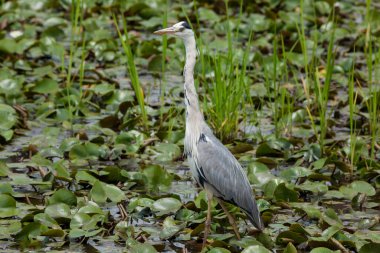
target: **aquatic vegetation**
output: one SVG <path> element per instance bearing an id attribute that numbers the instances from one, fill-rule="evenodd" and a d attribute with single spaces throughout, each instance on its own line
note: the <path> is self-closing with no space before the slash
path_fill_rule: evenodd
<path id="1" fill-rule="evenodd" d="M 150 1 L 88 1 L 14 0 L 0 3 L 0 249 L 7 251 L 22 249 L 29 250 L 135 252 L 200 252 L 207 207 L 206 195 L 194 185 L 183 157 L 184 115 L 182 78 L 183 48 L 180 41 L 153 36 L 153 30 L 187 19 L 197 33 L 199 60 L 195 70 L 196 84 L 207 120 L 244 167 L 258 197 L 258 205 L 266 227 L 263 234 L 251 234 L 242 212 L 232 205 L 226 207 L 237 219 L 242 240 L 236 239 L 220 206 L 214 201 L 212 209 L 214 220 L 207 250 L 211 252 L 380 252 L 379 197 L 380 171 L 380 107 L 379 103 L 380 57 L 380 5 L 375 1 L 356 2 L 352 0 L 333 3 L 329 1 L 257 1 L 250 3 L 238 0 L 219 2 L 154 0 Z"/>

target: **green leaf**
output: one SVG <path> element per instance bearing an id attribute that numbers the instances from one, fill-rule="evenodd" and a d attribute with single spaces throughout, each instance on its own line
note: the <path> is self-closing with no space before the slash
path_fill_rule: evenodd
<path id="1" fill-rule="evenodd" d="M 298 201 L 298 196 L 299 196 L 298 192 L 295 191 L 286 187 L 285 183 L 280 183 L 276 188 L 274 192 L 274 196 L 277 201 L 296 202 Z"/>
<path id="2" fill-rule="evenodd" d="M 314 248 L 314 249 L 309 252 L 311 253 L 338 253 L 341 251 L 333 251 L 327 248 L 323 247 L 317 247 L 319 248 Z"/>
<path id="3" fill-rule="evenodd" d="M 4 104 L 0 104 L 0 134 L 2 134 L 2 132 L 10 129 L 16 124 L 17 120 L 17 114 L 14 108 L 8 105 Z"/>
<path id="4" fill-rule="evenodd" d="M 340 220 L 338 216 L 333 209 L 329 208 L 322 214 L 322 219 L 327 223 L 332 226 L 335 226 L 341 229 L 343 228 L 343 224 L 341 220 Z"/>
<path id="5" fill-rule="evenodd" d="M 57 81 L 50 79 L 44 79 L 42 80 L 37 82 L 35 86 L 32 90 L 37 93 L 46 94 L 56 93 L 59 89 L 59 85 L 58 85 Z"/>
<path id="6" fill-rule="evenodd" d="M 290 242 L 289 242 L 287 246 L 283 252 L 284 253 L 296 253 L 298 252 L 295 246 Z"/>
<path id="7" fill-rule="evenodd" d="M 261 32 L 267 30 L 271 25 L 272 21 L 265 16 L 265 15 L 253 13 L 249 15 L 250 24 L 251 28 L 254 32 Z"/>
<path id="8" fill-rule="evenodd" d="M 316 182 L 308 181 L 308 180 L 306 181 L 300 185 L 297 185 L 296 188 L 305 191 L 309 191 L 319 195 L 321 195 L 327 192 L 328 190 L 328 186 L 323 182 Z"/>
<path id="9" fill-rule="evenodd" d="M 160 238 L 163 239 L 168 239 L 170 238 L 180 231 L 185 227 L 185 223 L 176 224 L 179 222 L 177 221 L 175 221 L 172 217 L 168 217 L 164 219 L 162 230 L 160 234 Z"/>
<path id="10" fill-rule="evenodd" d="M 6 194 L 0 194 L 0 208 L 15 208 L 16 206 L 16 201 L 13 197 Z"/>
<path id="11" fill-rule="evenodd" d="M 312 172 L 308 169 L 303 167 L 295 166 L 297 167 L 292 167 L 281 171 L 280 176 L 284 178 L 289 181 L 295 179 L 299 179 L 297 178 L 309 176 Z"/>
<path id="12" fill-rule="evenodd" d="M 88 182 L 93 185 L 94 183 L 98 181 L 98 179 L 92 175 L 90 174 L 86 171 L 80 170 L 82 171 L 77 172 L 76 177 L 75 175 L 75 179 L 79 182 L 84 181 L 84 182 Z"/>
<path id="13" fill-rule="evenodd" d="M 305 212 L 310 219 L 319 218 L 321 217 L 321 212 L 314 204 L 310 203 L 290 203 L 290 207 L 291 206 L 297 209 L 300 209 Z"/>
<path id="14" fill-rule="evenodd" d="M 23 79 L 19 78 L 14 78 L 12 79 L 6 78 L 0 81 L 0 94 L 4 94 L 8 96 L 15 96 L 20 94 L 21 92 L 22 87 Z M 0 110 L 1 112 L 1 108 Z"/>
<path id="15" fill-rule="evenodd" d="M 0 52 L 3 52 L 8 54 L 12 54 L 16 52 L 18 48 L 17 43 L 13 38 L 5 38 L 0 40 Z"/>
<path id="16" fill-rule="evenodd" d="M 207 252 L 210 253 L 230 253 L 232 252 L 224 248 L 216 247 L 214 248 L 213 248 L 209 251 Z"/>
<path id="17" fill-rule="evenodd" d="M 86 224 L 90 222 L 91 218 L 88 214 L 84 213 L 76 213 L 73 217 L 70 222 L 70 228 L 72 229 L 77 228 L 81 228 Z"/>
<path id="18" fill-rule="evenodd" d="M 179 210 L 182 205 L 182 204 L 178 199 L 167 197 L 169 198 L 162 198 L 155 201 L 152 206 L 152 211 L 157 212 L 159 213 L 157 215 L 161 216 L 170 213 L 174 213 Z"/>
<path id="19" fill-rule="evenodd" d="M 55 220 L 47 214 L 45 213 L 39 213 L 34 216 L 34 220 L 35 222 L 39 222 L 44 225 L 51 228 L 56 229 L 61 229 L 61 228 Z"/>
<path id="20" fill-rule="evenodd" d="M 323 231 L 323 232 L 321 236 L 325 238 L 327 242 L 327 240 L 328 240 L 337 233 L 337 232 L 341 230 L 339 227 L 333 226 L 331 226 L 329 227 Z"/>
<path id="21" fill-rule="evenodd" d="M 12 138 L 14 134 L 14 131 L 12 130 L 3 130 L 5 131 L 1 131 L 0 134 L 5 140 L 6 141 L 10 141 Z"/>
<path id="22" fill-rule="evenodd" d="M 353 181 L 348 187 L 356 191 L 356 192 L 365 194 L 368 196 L 374 196 L 376 193 L 376 191 L 374 187 L 370 184 L 364 181 Z"/>
<path id="23" fill-rule="evenodd" d="M 112 202 L 117 203 L 121 202 L 121 201 L 126 199 L 125 193 L 119 188 L 118 187 L 114 185 L 108 184 L 103 183 L 103 187 L 104 187 L 108 200 L 109 198 Z"/>
<path id="24" fill-rule="evenodd" d="M 4 177 L 8 176 L 8 175 L 10 171 L 7 165 L 4 161 L 0 161 L 0 177 Z"/>
<path id="25" fill-rule="evenodd" d="M 61 189 L 57 191 L 49 198 L 48 203 L 50 204 L 48 205 L 59 203 L 64 203 L 70 206 L 76 206 L 77 204 L 77 199 L 73 192 L 70 191 L 66 189 Z"/>
<path id="26" fill-rule="evenodd" d="M 173 176 L 167 172 L 164 168 L 159 165 L 152 164 L 145 167 L 144 167 L 142 172 L 145 177 L 146 181 L 147 180 L 146 184 L 148 189 L 151 190 L 159 190 L 168 189 L 171 185 L 173 178 Z"/>
<path id="27" fill-rule="evenodd" d="M 276 157 L 281 157 L 283 156 L 283 152 L 272 147 L 273 146 L 269 144 L 271 143 L 265 142 L 261 144 L 260 144 L 256 151 L 256 156 L 259 157 L 263 156 Z"/>
<path id="28" fill-rule="evenodd" d="M 71 217 L 71 213 L 70 208 L 67 204 L 62 203 L 58 203 L 56 204 L 50 205 L 46 207 L 45 212 L 47 214 L 51 217 L 54 218 L 69 218 Z"/>
<path id="29" fill-rule="evenodd" d="M 8 193 L 10 195 L 14 196 L 15 192 L 14 192 L 12 187 L 10 183 L 6 182 L 2 182 L 0 185 L 0 193 Z"/>
<path id="30" fill-rule="evenodd" d="M 65 236 L 65 232 L 61 229 L 47 229 L 49 230 L 42 231 L 41 234 L 42 236 L 55 237 L 61 237 Z"/>
<path id="31" fill-rule="evenodd" d="M 279 244 L 286 244 L 290 241 L 291 241 L 297 245 L 307 241 L 307 235 L 292 231 L 284 231 L 280 233 L 279 233 L 276 239 L 276 243 Z"/>
<path id="32" fill-rule="evenodd" d="M 125 148 L 128 153 L 136 153 L 140 148 L 143 145 L 145 137 L 144 134 L 134 130 L 127 132 L 122 132 L 116 137 L 115 144 L 124 144 L 125 146 Z"/>
<path id="33" fill-rule="evenodd" d="M 42 226 L 41 223 L 37 222 L 31 222 L 22 228 L 22 230 L 15 235 L 15 240 L 18 241 L 27 242 L 32 238 L 40 235 L 42 230 Z"/>
<path id="34" fill-rule="evenodd" d="M 106 202 L 107 198 L 106 192 L 101 182 L 99 180 L 95 182 L 90 192 L 91 199 L 96 202 L 98 203 L 102 203 Z"/>
<path id="35" fill-rule="evenodd" d="M 219 15 L 218 15 L 211 9 L 200 7 L 202 8 L 198 8 L 198 11 L 200 19 L 208 22 L 212 22 L 214 23 L 219 21 L 220 19 Z"/>
<path id="36" fill-rule="evenodd" d="M 104 213 L 100 207 L 95 202 L 91 201 L 89 201 L 85 206 L 81 207 L 78 211 L 78 213 L 95 214 L 104 214 Z"/>
<path id="37" fill-rule="evenodd" d="M 143 243 L 145 244 L 138 244 L 131 246 L 130 251 L 128 252 L 133 253 L 157 253 L 156 249 L 151 245 L 147 243 Z"/>
<path id="38" fill-rule="evenodd" d="M 16 208 L 16 200 L 11 196 L 7 194 L 0 194 L 0 218 L 12 217 L 18 214 L 18 210 Z"/>
<path id="39" fill-rule="evenodd" d="M 71 149 L 69 153 L 69 158 L 73 160 L 76 159 L 95 159 L 101 154 L 100 151 L 100 147 L 96 144 L 89 142 L 85 142 L 87 143 L 74 145 Z"/>
<path id="40" fill-rule="evenodd" d="M 280 185 L 283 181 L 284 180 L 275 178 L 275 179 L 268 181 L 269 182 L 265 184 L 263 188 L 264 188 L 264 195 L 268 198 L 273 198 L 274 196 L 275 191 L 279 184 Z"/>
<path id="41" fill-rule="evenodd" d="M 181 156 L 181 150 L 177 144 L 169 143 L 158 143 L 153 147 L 149 147 L 146 149 L 146 153 L 153 156 L 155 160 L 162 162 L 165 162 L 172 161 Z"/>
<path id="42" fill-rule="evenodd" d="M 78 228 L 72 228 L 69 233 L 69 237 L 71 238 L 75 238 L 82 237 L 86 235 L 86 231 L 83 230 Z"/>
<path id="43" fill-rule="evenodd" d="M 368 243 L 361 247 L 359 253 L 376 253 L 380 252 L 380 243 Z"/>
<path id="44" fill-rule="evenodd" d="M 255 246 L 250 246 L 242 251 L 242 253 L 271 253 L 271 251 L 262 246 L 258 245 L 253 245 Z"/>

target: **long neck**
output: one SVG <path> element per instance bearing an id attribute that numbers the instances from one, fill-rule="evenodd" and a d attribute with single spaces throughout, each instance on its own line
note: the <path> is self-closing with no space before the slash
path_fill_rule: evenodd
<path id="1" fill-rule="evenodd" d="M 185 147 L 185 154 L 189 157 L 193 157 L 197 156 L 197 150 L 196 145 L 201 135 L 204 125 L 204 120 L 203 115 L 199 107 L 198 96 L 194 84 L 194 68 L 196 60 L 196 44 L 194 36 L 189 36 L 184 39 L 185 46 L 186 50 L 186 63 L 184 69 L 184 77 L 185 81 L 184 86 L 185 95 L 186 115 L 186 128 L 184 145 Z"/>
<path id="2" fill-rule="evenodd" d="M 189 36 L 184 39 L 184 41 L 186 52 L 186 61 L 184 69 L 184 78 L 185 82 L 184 84 L 185 96 L 185 100 L 187 115 L 187 120 L 191 119 L 199 121 L 203 121 L 203 115 L 201 111 L 200 112 L 198 97 L 194 84 L 194 68 L 196 61 L 196 44 L 194 36 Z"/>

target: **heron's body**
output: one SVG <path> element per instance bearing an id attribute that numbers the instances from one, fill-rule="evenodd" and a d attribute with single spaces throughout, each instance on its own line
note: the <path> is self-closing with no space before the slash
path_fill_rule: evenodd
<path id="1" fill-rule="evenodd" d="M 176 35 L 182 38 L 184 42 L 186 50 L 186 63 L 184 69 L 184 83 L 186 114 L 185 151 L 192 174 L 199 185 L 203 187 L 208 193 L 209 198 L 215 197 L 238 206 L 245 212 L 254 226 L 262 231 L 263 226 L 257 206 L 247 177 L 242 168 L 236 159 L 231 153 L 214 135 L 212 131 L 205 121 L 202 113 L 199 107 L 198 97 L 195 89 L 193 72 L 196 60 L 196 44 L 193 32 L 186 22 L 180 22 L 172 27 L 155 32 L 161 34 L 167 33 Z"/>

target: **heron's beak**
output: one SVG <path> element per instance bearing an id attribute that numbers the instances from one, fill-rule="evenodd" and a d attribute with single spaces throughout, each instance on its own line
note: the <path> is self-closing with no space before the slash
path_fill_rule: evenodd
<path id="1" fill-rule="evenodd" d="M 173 34 L 177 32 L 176 28 L 172 27 L 169 27 L 167 28 L 155 31 L 154 34 L 160 35 L 167 34 Z"/>

